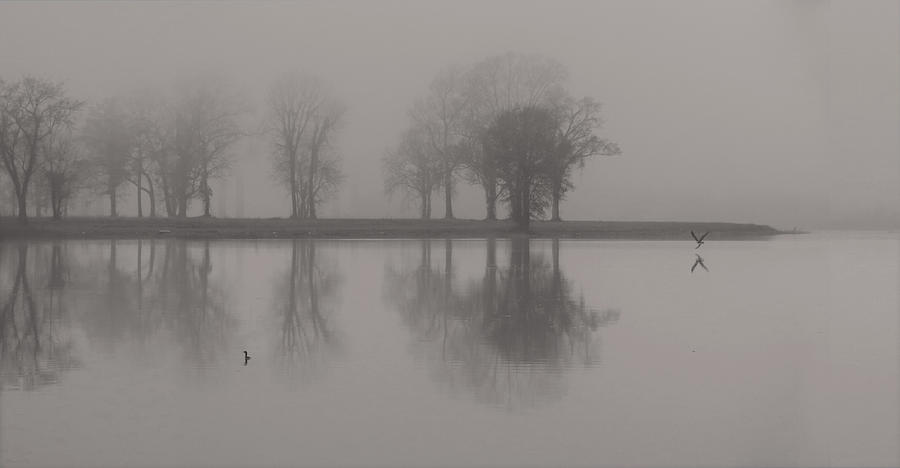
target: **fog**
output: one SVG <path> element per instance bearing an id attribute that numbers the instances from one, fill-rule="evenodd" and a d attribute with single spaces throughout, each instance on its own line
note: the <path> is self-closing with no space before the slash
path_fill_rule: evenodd
<path id="1" fill-rule="evenodd" d="M 346 122 L 337 141 L 346 178 L 336 199 L 322 206 L 322 216 L 359 217 L 417 216 L 414 205 L 384 194 L 381 159 L 409 123 L 407 110 L 439 70 L 450 64 L 469 65 L 489 56 L 509 51 L 542 54 L 560 61 L 569 71 L 568 87 L 575 96 L 591 96 L 603 102 L 604 136 L 619 143 L 622 156 L 592 158 L 575 180 L 576 187 L 561 207 L 564 219 L 723 221 L 766 223 L 781 228 L 900 228 L 900 5 L 895 1 L 620 1 L 596 2 L 279 2 L 3 3 L 0 7 L 0 76 L 9 81 L 28 74 L 64 81 L 71 95 L 91 102 L 145 87 L 164 87 L 179 76 L 200 71 L 225 74 L 244 90 L 253 106 L 248 125 L 258 128 L 267 87 L 281 73 L 296 70 L 321 76 L 347 105 Z M 291 208 L 286 192 L 272 182 L 270 148 L 264 138 L 252 137 L 236 145 L 233 174 L 216 184 L 215 215 L 287 216 Z M 457 217 L 483 218 L 482 188 L 461 184 L 454 209 Z M 103 202 L 81 209 L 103 214 Z M 435 203 L 435 216 L 442 216 L 441 203 Z"/>

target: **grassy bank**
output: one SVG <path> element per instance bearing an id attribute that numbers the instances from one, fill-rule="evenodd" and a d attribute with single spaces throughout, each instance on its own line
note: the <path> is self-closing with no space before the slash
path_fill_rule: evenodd
<path id="1" fill-rule="evenodd" d="M 3 217 L 0 221 L 0 238 L 8 239 L 37 238 L 134 238 L 167 237 L 207 239 L 255 239 L 278 238 L 420 238 L 505 237 L 522 235 L 511 221 L 389 219 L 338 219 L 294 220 L 278 218 L 260 219 L 172 218 L 123 218 L 73 217 L 58 221 L 46 218 L 30 219 L 27 224 L 20 224 L 15 218 Z M 634 239 L 689 239 L 689 230 L 712 232 L 710 239 L 740 239 L 770 236 L 781 232 L 764 225 L 725 223 L 574 221 L 550 222 L 538 221 L 533 223 L 530 236 L 539 238 Z"/>

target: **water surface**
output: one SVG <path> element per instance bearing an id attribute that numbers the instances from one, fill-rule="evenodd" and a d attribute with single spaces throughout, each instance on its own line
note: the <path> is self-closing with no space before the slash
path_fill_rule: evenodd
<path id="1" fill-rule="evenodd" d="M 900 464 L 900 395 L 898 234 L 829 234 L 778 237 L 767 241 L 708 242 L 700 251 L 710 271 L 690 271 L 696 253 L 691 242 L 655 241 L 446 240 L 370 241 L 210 241 L 151 240 L 0 243 L 0 466 L 895 466 Z"/>

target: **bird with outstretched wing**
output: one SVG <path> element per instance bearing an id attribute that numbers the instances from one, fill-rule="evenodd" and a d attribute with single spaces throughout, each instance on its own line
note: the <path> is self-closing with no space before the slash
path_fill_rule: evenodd
<path id="1" fill-rule="evenodd" d="M 697 249 L 704 244 L 704 239 L 706 238 L 709 233 L 709 231 L 705 232 L 702 236 L 698 237 L 694 232 L 692 229 L 690 232 L 693 239 L 697 242 L 697 246 L 694 248 Z"/>

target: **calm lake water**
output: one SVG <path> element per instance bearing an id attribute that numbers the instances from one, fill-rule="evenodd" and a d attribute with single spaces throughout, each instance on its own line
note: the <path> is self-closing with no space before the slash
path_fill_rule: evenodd
<path id="1" fill-rule="evenodd" d="M 657 241 L 444 240 L 368 241 L 213 241 L 143 240 L 0 243 L 0 466 L 37 466 L 895 466 L 900 465 L 900 317 L 898 313 L 900 234 L 831 233 L 780 237 L 762 241 L 710 241 L 700 249 L 709 270 L 690 271 L 695 259 L 693 242 Z"/>

